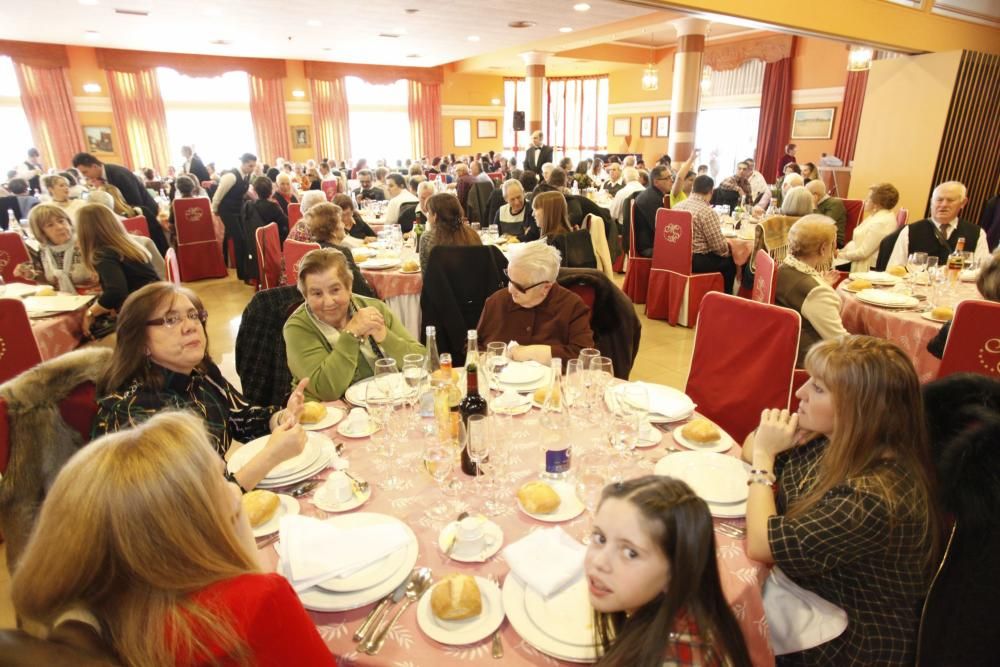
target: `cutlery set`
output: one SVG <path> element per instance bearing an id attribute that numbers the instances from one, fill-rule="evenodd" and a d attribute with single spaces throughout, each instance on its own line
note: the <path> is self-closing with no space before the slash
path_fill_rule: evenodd
<path id="1" fill-rule="evenodd" d="M 375 655 L 381 649 L 390 630 L 410 605 L 418 600 L 431 586 L 433 579 L 431 569 L 424 567 L 413 569 L 408 578 L 403 581 L 393 592 L 381 601 L 369 614 L 353 636 L 354 640 L 359 643 L 359 650 L 369 655 Z M 389 607 L 396 605 L 403 602 L 387 622 L 382 623 L 383 618 L 389 615 Z"/>

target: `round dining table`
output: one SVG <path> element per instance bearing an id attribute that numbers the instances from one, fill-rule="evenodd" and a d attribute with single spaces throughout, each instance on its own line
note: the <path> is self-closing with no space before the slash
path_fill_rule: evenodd
<path id="1" fill-rule="evenodd" d="M 388 514 L 401 520 L 415 532 L 420 550 L 415 566 L 431 568 L 435 581 L 453 573 L 483 576 L 501 585 L 510 570 L 501 550 L 483 563 L 468 564 L 449 559 L 438 545 L 439 532 L 453 517 L 434 521 L 424 513 L 434 505 L 456 500 L 443 495 L 422 466 L 422 450 L 432 437 L 423 427 L 432 423 L 432 419 L 412 417 L 408 436 L 397 443 L 392 470 L 402 481 L 401 487 L 390 491 L 379 487 L 390 468 L 386 458 L 366 450 L 368 439 L 349 439 L 338 436 L 336 426 L 320 432 L 345 445 L 342 456 L 348 460 L 351 475 L 369 482 L 373 490 L 369 500 L 353 511 Z M 352 637 L 375 603 L 350 611 L 331 613 L 309 612 L 323 639 L 342 665 L 405 665 L 409 667 L 435 667 L 491 663 L 491 636 L 470 645 L 444 645 L 429 638 L 419 629 L 414 609 L 407 610 L 392 629 L 382 650 L 374 657 L 361 652 Z M 745 537 L 735 538 L 719 533 L 721 522 L 744 529 L 745 519 L 715 519 L 716 555 L 723 591 L 744 634 L 753 664 L 759 667 L 775 664 L 763 610 L 762 589 L 769 567 L 747 557 Z M 489 517 L 502 528 L 504 547 L 538 529 L 552 526 L 521 513 L 515 500 L 515 490 L 528 481 L 538 478 L 545 456 L 539 444 L 553 433 L 540 424 L 540 411 L 532 408 L 528 413 L 513 418 L 503 442 L 509 449 L 509 479 L 498 495 L 506 499 L 498 516 Z M 506 618 L 500 627 L 505 665 L 573 665 L 544 654 L 520 637 Z M 660 443 L 651 448 L 635 450 L 635 455 L 618 464 L 625 479 L 652 473 L 655 462 L 679 450 L 667 426 Z M 603 447 L 594 433 L 603 430 L 581 420 L 558 435 L 574 443 L 575 456 L 585 450 Z M 572 537 L 578 540 L 590 526 L 586 513 L 559 525 Z M 463 475 L 457 465 L 453 474 L 463 480 L 464 489 L 458 496 L 479 508 L 474 479 Z M 275 545 L 264 546 L 259 552 L 262 565 L 269 572 L 279 567 Z M 300 513 L 309 516 L 343 516 L 323 513 L 308 500 L 311 494 L 300 498 Z M 739 456 L 740 447 L 734 444 L 727 456 Z M 340 401 L 327 405 L 346 407 Z M 332 469 L 320 473 L 325 478 Z"/>

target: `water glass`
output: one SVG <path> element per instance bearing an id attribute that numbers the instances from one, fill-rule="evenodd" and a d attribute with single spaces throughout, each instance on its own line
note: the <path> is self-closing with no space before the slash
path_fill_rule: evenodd
<path id="1" fill-rule="evenodd" d="M 643 426 L 646 422 L 649 412 L 649 401 L 647 389 L 639 384 L 629 383 L 611 393 L 616 397 L 617 418 L 615 423 L 619 425 L 615 431 L 612 444 L 623 458 L 631 454 L 638 444 Z"/>
<path id="2" fill-rule="evenodd" d="M 371 442 L 377 453 L 381 453 L 386 461 L 387 473 L 380 483 L 381 488 L 389 490 L 402 488 L 402 481 L 396 474 L 397 464 L 395 446 L 397 435 L 394 431 L 396 404 L 394 396 L 384 392 L 372 381 L 368 386 L 366 393 L 366 404 L 369 416 L 374 426 L 378 429 L 371 437 Z"/>
<path id="3" fill-rule="evenodd" d="M 413 412 L 416 404 L 425 390 L 425 386 L 428 380 L 428 375 L 425 366 L 425 357 L 423 354 L 413 353 L 404 356 L 403 370 L 402 374 L 407 388 L 407 397 L 410 410 Z"/>
<path id="4" fill-rule="evenodd" d="M 489 420 L 485 415 L 470 415 L 466 425 L 466 448 L 469 459 L 476 465 L 480 473 L 475 476 L 476 494 L 481 497 L 482 491 L 481 479 L 482 475 L 482 464 L 490 455 Z"/>
<path id="5" fill-rule="evenodd" d="M 584 526 L 581 542 L 585 545 L 589 544 L 591 540 L 592 528 L 591 524 L 603 490 L 607 483 L 607 472 L 603 457 L 599 452 L 587 452 L 577 457 L 575 464 L 576 470 L 576 493 L 586 508 L 590 520 Z"/>
<path id="6" fill-rule="evenodd" d="M 453 448 L 446 443 L 440 443 L 433 437 L 424 449 L 422 458 L 424 469 L 430 474 L 438 489 L 445 497 L 454 496 L 456 490 L 454 486 L 445 483 L 454 470 L 455 460 Z M 427 517 L 436 520 L 440 520 L 450 516 L 451 512 L 447 503 L 436 503 L 424 512 Z"/>
<path id="7" fill-rule="evenodd" d="M 570 414 L 578 413 L 584 400 L 584 378 L 585 372 L 581 371 L 581 361 L 578 359 L 569 359 L 567 363 L 565 376 L 563 380 L 563 404 Z"/>

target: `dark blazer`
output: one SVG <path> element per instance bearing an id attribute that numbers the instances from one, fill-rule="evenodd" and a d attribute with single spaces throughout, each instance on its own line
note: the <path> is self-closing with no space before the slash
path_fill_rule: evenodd
<path id="1" fill-rule="evenodd" d="M 169 247 L 164 233 L 157 220 L 158 206 L 156 202 L 144 186 L 135 175 L 123 166 L 105 163 L 104 167 L 107 182 L 119 189 L 126 202 L 132 206 L 140 207 L 148 224 L 150 236 L 163 256 Z"/>
<path id="2" fill-rule="evenodd" d="M 663 207 L 663 193 L 654 186 L 650 185 L 636 196 L 636 213 L 633 228 L 635 235 L 636 250 L 640 255 L 651 256 L 654 238 L 656 212 Z"/>
<path id="3" fill-rule="evenodd" d="M 191 158 L 188 173 L 197 179 L 199 186 L 201 182 L 210 180 L 210 177 L 206 167 L 201 159 L 197 154 L 193 154 Z"/>
<path id="4" fill-rule="evenodd" d="M 539 148 L 531 146 L 527 149 L 523 169 L 533 171 L 541 178 L 542 174 L 542 164 L 553 162 L 553 147 L 544 145 Z"/>

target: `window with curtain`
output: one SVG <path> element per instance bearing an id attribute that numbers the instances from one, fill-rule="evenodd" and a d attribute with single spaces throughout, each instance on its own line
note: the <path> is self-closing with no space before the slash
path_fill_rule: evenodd
<path id="1" fill-rule="evenodd" d="M 733 69 L 716 71 L 707 68 L 702 80 L 702 95 L 696 130 L 696 148 L 701 152 L 695 163 L 709 165 L 709 174 L 717 182 L 733 174 L 739 161 L 752 156 L 756 148 L 758 124 L 765 63 L 754 58 Z M 673 156 L 678 163 L 688 156 Z"/>
<path id="2" fill-rule="evenodd" d="M 546 142 L 553 146 L 555 151 L 578 161 L 598 151 L 607 150 L 608 76 L 545 79 L 547 118 L 543 119 Z"/>
<path id="3" fill-rule="evenodd" d="M 381 158 L 391 164 L 411 157 L 411 145 L 407 81 L 402 79 L 387 85 L 371 84 L 358 77 L 346 77 L 345 84 L 349 108 L 350 135 L 352 159 L 366 158 L 372 166 Z"/>
<path id="4" fill-rule="evenodd" d="M 32 145 L 32 136 L 30 127 L 21 105 L 20 94 L 13 61 L 8 57 L 0 57 L 0 129 L 0 164 L 3 168 L 2 176 L 6 181 L 6 174 L 9 170 L 22 168 L 28 150 Z"/>
<path id="5" fill-rule="evenodd" d="M 157 78 L 165 108 L 171 165 L 182 166 L 181 146 L 192 145 L 205 163 L 214 162 L 218 171 L 238 166 L 240 155 L 247 152 L 258 153 L 249 105 L 250 97 L 248 77 L 245 72 L 229 72 L 217 77 L 189 77 L 168 68 L 157 68 Z"/>

